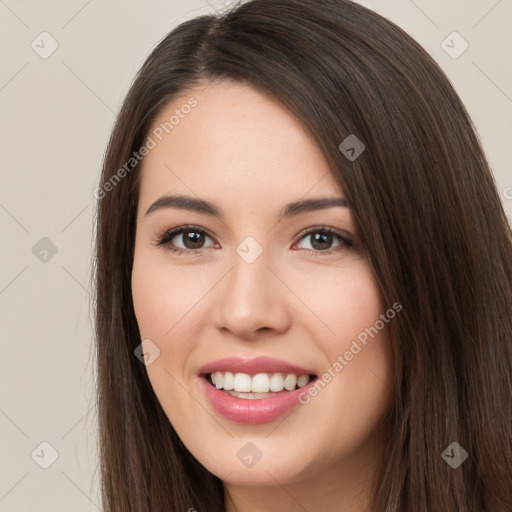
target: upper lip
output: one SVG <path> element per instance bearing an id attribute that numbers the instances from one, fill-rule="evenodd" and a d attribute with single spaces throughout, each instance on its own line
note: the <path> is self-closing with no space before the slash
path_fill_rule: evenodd
<path id="1" fill-rule="evenodd" d="M 221 359 L 207 363 L 199 369 L 199 374 L 208 374 L 216 372 L 224 372 L 229 371 L 235 373 L 257 374 L 260 373 L 280 373 L 300 375 L 315 375 L 314 371 L 278 359 L 267 357 L 258 357 L 250 359 L 244 358 L 231 357 Z"/>

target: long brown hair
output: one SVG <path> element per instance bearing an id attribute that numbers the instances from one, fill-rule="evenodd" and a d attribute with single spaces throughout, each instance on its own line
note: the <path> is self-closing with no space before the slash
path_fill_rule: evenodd
<path id="1" fill-rule="evenodd" d="M 139 167 L 130 157 L 144 145 L 152 121 L 166 103 L 196 85 L 219 79 L 242 81 L 275 97 L 299 119 L 322 150 L 350 204 L 386 305 L 400 302 L 404 309 L 390 325 L 394 349 L 396 389 L 394 404 L 386 419 L 390 433 L 380 472 L 375 482 L 373 512 L 492 512 L 512 509 L 512 235 L 493 178 L 470 118 L 443 72 L 429 55 L 400 28 L 370 10 L 346 0 L 254 0 L 222 14 L 202 16 L 180 24 L 158 44 L 141 68 L 121 108 L 106 153 L 99 186 L 95 270 L 95 313 L 101 483 L 104 512 L 224 511 L 223 482 L 204 468 L 181 443 L 152 390 L 145 367 L 133 353 L 141 341 L 133 309 L 130 281 L 134 247 Z M 454 441 L 468 453 L 467 461 L 454 470 L 440 455 Z M 352 133 L 365 144 L 364 153 L 351 161 L 337 146 Z"/>

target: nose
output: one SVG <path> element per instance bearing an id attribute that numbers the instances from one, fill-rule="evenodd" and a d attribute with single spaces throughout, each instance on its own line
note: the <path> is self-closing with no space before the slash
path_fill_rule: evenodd
<path id="1" fill-rule="evenodd" d="M 276 271 L 270 267 L 264 252 L 261 256 L 250 264 L 237 254 L 233 257 L 231 269 L 219 285 L 217 293 L 214 317 L 217 329 L 229 333 L 234 337 L 246 340 L 254 340 L 283 333 L 290 328 L 292 307 L 290 292 L 283 283 L 276 275 Z"/>

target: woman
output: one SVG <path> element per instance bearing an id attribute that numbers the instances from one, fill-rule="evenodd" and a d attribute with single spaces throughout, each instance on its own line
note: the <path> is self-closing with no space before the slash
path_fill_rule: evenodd
<path id="1" fill-rule="evenodd" d="M 97 198 L 96 321 L 102 492 L 105 511 L 209 511 L 340 510 L 354 512 L 499 512 L 512 510 L 512 314 L 512 237 L 489 167 L 465 108 L 436 63 L 403 30 L 369 10 L 345 0 L 254 0 L 222 15 L 203 16 L 181 24 L 162 40 L 143 65 L 124 102 L 107 150 Z"/>

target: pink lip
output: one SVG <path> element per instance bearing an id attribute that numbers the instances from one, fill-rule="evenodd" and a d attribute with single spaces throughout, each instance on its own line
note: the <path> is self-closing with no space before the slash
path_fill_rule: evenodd
<path id="1" fill-rule="evenodd" d="M 316 373 L 310 369 L 306 369 L 277 359 L 266 357 L 259 357 L 251 359 L 236 358 L 226 358 L 211 362 L 205 365 L 199 369 L 199 374 L 206 374 L 213 373 L 217 371 L 223 372 L 227 371 L 251 374 L 264 373 L 277 373 L 294 374 L 298 376 L 303 375 Z"/>
<path id="2" fill-rule="evenodd" d="M 259 357 L 254 359 L 232 358 L 227 358 L 211 362 L 200 368 L 199 373 L 201 385 L 207 397 L 216 411 L 229 420 L 240 423 L 253 424 L 260 424 L 270 422 L 290 412 L 299 402 L 299 398 L 302 393 L 307 392 L 309 387 L 315 384 L 315 379 L 303 387 L 293 391 L 283 392 L 271 397 L 262 399 L 244 399 L 231 396 L 211 385 L 208 375 L 217 371 L 223 372 L 228 371 L 235 373 L 246 373 L 252 375 L 259 373 L 278 373 L 301 375 L 315 375 L 314 371 L 276 359 L 265 357 Z"/>
<path id="3" fill-rule="evenodd" d="M 299 396 L 303 393 L 307 393 L 309 387 L 315 384 L 316 378 L 304 387 L 291 391 L 283 392 L 271 397 L 262 399 L 244 399 L 231 396 L 211 385 L 203 375 L 199 380 L 207 397 L 216 411 L 227 419 L 238 423 L 255 424 L 260 424 L 270 422 L 286 414 L 299 404 Z"/>

